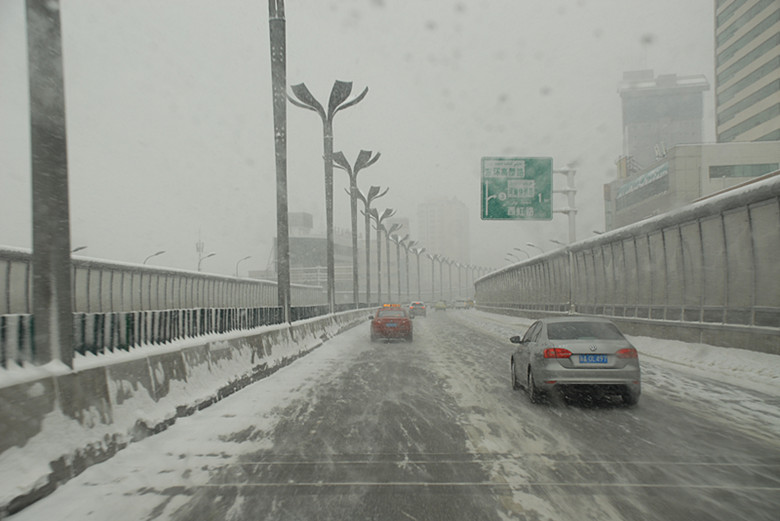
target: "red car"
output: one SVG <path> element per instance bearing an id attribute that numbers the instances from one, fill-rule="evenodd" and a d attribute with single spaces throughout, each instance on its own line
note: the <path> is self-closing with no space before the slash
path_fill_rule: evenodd
<path id="1" fill-rule="evenodd" d="M 396 305 L 386 305 L 376 311 L 375 315 L 371 316 L 370 336 L 372 343 L 381 338 L 389 339 L 400 338 L 404 339 L 408 342 L 412 342 L 413 338 L 413 330 L 412 321 L 405 309 Z"/>

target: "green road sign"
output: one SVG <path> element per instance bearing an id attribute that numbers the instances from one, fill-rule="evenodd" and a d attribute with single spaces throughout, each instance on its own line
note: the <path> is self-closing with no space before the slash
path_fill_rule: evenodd
<path id="1" fill-rule="evenodd" d="M 516 158 L 482 157 L 481 193 L 481 219 L 486 220 L 552 220 L 552 158 Z"/>

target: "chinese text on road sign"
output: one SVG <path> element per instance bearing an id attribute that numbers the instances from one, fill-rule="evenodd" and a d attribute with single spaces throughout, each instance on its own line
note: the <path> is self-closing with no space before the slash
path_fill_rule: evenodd
<path id="1" fill-rule="evenodd" d="M 552 158 L 516 158 L 482 157 L 481 191 L 481 219 L 486 220 L 552 220 Z"/>

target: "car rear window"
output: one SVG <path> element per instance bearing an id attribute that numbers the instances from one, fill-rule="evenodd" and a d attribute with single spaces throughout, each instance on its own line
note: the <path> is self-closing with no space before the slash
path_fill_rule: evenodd
<path id="1" fill-rule="evenodd" d="M 382 309 L 377 314 L 378 317 L 404 317 L 405 313 L 401 310 L 397 309 Z"/>
<path id="2" fill-rule="evenodd" d="M 601 340 L 617 340 L 625 338 L 614 324 L 602 322 L 561 322 L 547 324 L 547 335 L 550 340 L 598 339 Z"/>

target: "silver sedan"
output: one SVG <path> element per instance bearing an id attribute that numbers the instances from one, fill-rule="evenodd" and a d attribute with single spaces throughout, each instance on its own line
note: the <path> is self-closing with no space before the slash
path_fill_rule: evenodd
<path id="1" fill-rule="evenodd" d="M 531 401 L 536 404 L 547 394 L 560 391 L 592 391 L 620 395 L 626 405 L 636 405 L 641 392 L 640 367 L 637 351 L 610 320 L 592 317 L 561 317 L 541 319 L 533 323 L 522 337 L 514 336 L 510 338 L 511 342 L 518 345 L 511 358 L 511 376 L 513 389 L 524 387 Z"/>

